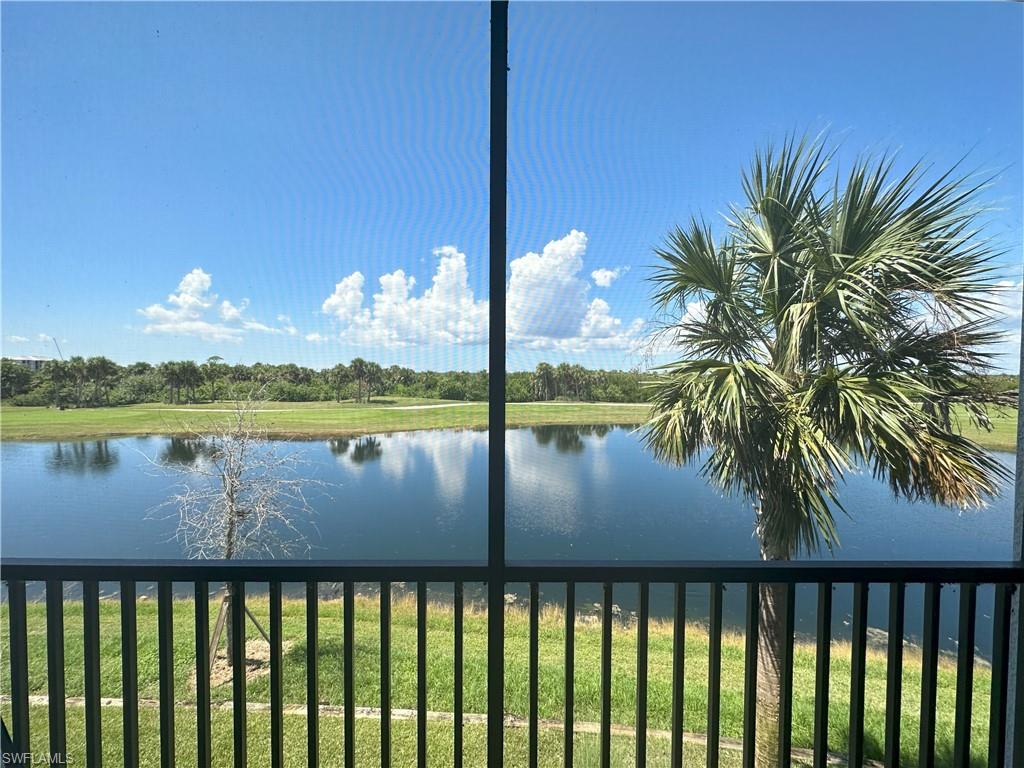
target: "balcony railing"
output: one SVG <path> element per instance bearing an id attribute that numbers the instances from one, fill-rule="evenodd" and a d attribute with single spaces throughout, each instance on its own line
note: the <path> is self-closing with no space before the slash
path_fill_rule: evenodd
<path id="1" fill-rule="evenodd" d="M 577 585 L 600 584 L 600 626 L 598 763 L 612 765 L 612 737 L 624 730 L 612 722 L 613 586 L 636 586 L 635 764 L 648 765 L 648 634 L 651 585 L 673 585 L 670 764 L 681 767 L 684 753 L 683 716 L 687 585 L 708 585 L 706 765 L 719 766 L 721 755 L 723 588 L 740 584 L 745 594 L 742 765 L 754 765 L 759 596 L 761 584 L 784 584 L 783 614 L 786 628 L 781 658 L 780 765 L 792 764 L 795 593 L 798 585 L 817 585 L 813 765 L 821 767 L 838 756 L 829 752 L 828 734 L 833 585 L 853 585 L 848 745 L 840 761 L 852 766 L 864 765 L 869 586 L 888 584 L 888 628 L 884 749 L 885 765 L 900 765 L 906 586 L 923 584 L 919 765 L 936 765 L 936 704 L 940 650 L 940 588 L 947 583 L 959 586 L 954 727 L 951 764 L 971 766 L 972 720 L 985 713 L 988 721 L 988 766 L 1003 766 L 1008 736 L 1021 739 L 1008 718 L 1012 597 L 1024 578 L 1021 563 L 595 563 L 504 563 L 502 590 L 487 590 L 487 611 L 505 612 L 503 594 L 509 584 L 528 584 L 528 659 L 527 763 L 539 766 L 539 585 L 562 585 L 565 591 L 563 764 L 572 766 L 576 732 L 574 696 Z M 379 668 L 380 764 L 392 766 L 392 584 L 416 584 L 416 762 L 422 767 L 428 763 L 427 585 L 450 584 L 453 616 L 453 752 L 444 759 L 463 766 L 463 728 L 468 719 L 463 709 L 465 584 L 487 583 L 491 572 L 486 564 L 474 562 L 343 563 L 310 561 L 81 561 L 8 559 L 1 568 L 7 588 L 9 683 L 5 691 L 15 752 L 30 753 L 29 602 L 44 582 L 48 743 L 51 762 L 67 758 L 65 667 L 65 586 L 81 584 L 84 676 L 84 754 L 71 757 L 93 767 L 102 764 L 104 721 L 118 710 L 104 706 L 100 690 L 101 646 L 100 583 L 118 583 L 124 765 L 139 765 L 139 691 L 136 611 L 142 583 L 156 583 L 159 692 L 159 765 L 176 765 L 175 633 L 173 608 L 187 587 L 194 605 L 195 741 L 198 766 L 211 766 L 210 609 L 211 585 L 231 585 L 229 620 L 235 638 L 245 637 L 245 591 L 269 595 L 269 764 L 285 765 L 285 723 L 282 594 L 305 595 L 306 766 L 321 765 L 320 745 L 320 654 L 320 583 L 341 584 L 343 765 L 356 766 L 356 697 L 354 681 L 355 584 L 379 584 Z M 978 586 L 993 584 L 990 712 L 973 712 Z M 232 643 L 231 707 L 234 766 L 250 765 L 245 643 Z M 488 733 L 512 727 L 502 710 L 487 711 Z"/>

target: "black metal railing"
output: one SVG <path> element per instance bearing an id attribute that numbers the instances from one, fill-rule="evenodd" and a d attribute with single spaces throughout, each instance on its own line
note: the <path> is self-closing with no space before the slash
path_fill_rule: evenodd
<path id="1" fill-rule="evenodd" d="M 683 717 L 687 586 L 707 584 L 708 667 L 705 764 L 714 768 L 721 760 L 723 597 L 726 584 L 745 588 L 742 738 L 742 765 L 754 765 L 759 602 L 762 585 L 779 585 L 785 631 L 781 656 L 780 765 L 790 766 L 792 754 L 795 595 L 798 585 L 816 585 L 813 766 L 829 762 L 829 698 L 833 587 L 852 584 L 849 731 L 844 760 L 851 766 L 864 765 L 869 599 L 871 585 L 888 586 L 884 764 L 900 765 L 907 585 L 922 585 L 919 765 L 936 765 L 936 705 L 940 648 L 940 588 L 946 584 L 959 585 L 954 723 L 950 763 L 958 768 L 971 765 L 978 586 L 993 584 L 990 710 L 988 714 L 988 766 L 1003 766 L 1008 737 L 1022 738 L 1009 719 L 1011 601 L 1024 576 L 1021 563 L 581 563 L 507 563 L 500 590 L 487 589 L 489 611 L 505 613 L 504 594 L 508 584 L 527 584 L 528 617 L 527 760 L 530 766 L 540 765 L 539 660 L 540 584 L 565 586 L 564 687 L 564 765 L 572 765 L 576 730 L 574 676 L 578 586 L 598 584 L 600 625 L 598 763 L 611 766 L 613 730 L 612 694 L 613 588 L 636 585 L 635 762 L 642 767 L 648 760 L 648 637 L 652 585 L 672 585 L 671 765 L 682 766 L 685 735 Z M 103 720 L 117 711 L 103 707 L 100 688 L 101 649 L 100 583 L 119 584 L 123 757 L 125 766 L 139 765 L 139 694 L 136 610 L 140 583 L 156 583 L 159 692 L 159 765 L 176 764 L 175 628 L 173 607 L 183 585 L 190 587 L 195 613 L 195 751 L 198 766 L 211 765 L 210 584 L 228 584 L 232 596 L 228 619 L 235 638 L 245 638 L 246 591 L 256 585 L 269 601 L 269 764 L 285 765 L 282 603 L 285 588 L 305 584 L 306 766 L 320 765 L 319 623 L 320 583 L 340 583 L 342 599 L 342 673 L 343 765 L 356 766 L 356 701 L 354 679 L 355 584 L 379 584 L 380 763 L 392 765 L 392 584 L 415 583 L 416 619 L 416 761 L 424 767 L 428 758 L 427 584 L 450 584 L 454 624 L 453 765 L 463 765 L 465 584 L 487 584 L 490 569 L 480 562 L 361 563 L 253 561 L 71 561 L 10 559 L 1 564 L 7 597 L 10 729 L 17 752 L 31 753 L 29 677 L 29 584 L 45 583 L 46 693 L 50 761 L 67 757 L 65 669 L 65 586 L 81 584 L 85 765 L 102 765 Z M 231 724 L 234 765 L 249 765 L 245 643 L 232 643 Z M 505 731 L 505 711 L 488 708 L 488 733 Z"/>

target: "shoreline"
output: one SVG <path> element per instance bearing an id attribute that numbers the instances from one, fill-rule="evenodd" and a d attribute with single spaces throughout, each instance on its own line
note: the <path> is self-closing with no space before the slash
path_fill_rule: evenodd
<path id="1" fill-rule="evenodd" d="M 487 406 L 486 402 L 440 401 L 426 402 L 411 398 L 391 398 L 368 404 L 315 402 L 309 403 L 271 403 L 255 412 L 269 439 L 292 440 L 346 438 L 377 434 L 443 429 L 487 429 Z M 176 405 L 148 403 L 138 405 L 59 410 L 45 407 L 9 406 L 0 407 L 0 442 L 44 442 L 162 436 L 173 437 L 190 436 L 216 425 L 232 410 L 223 403 Z M 597 425 L 634 426 L 644 423 L 648 403 L 543 401 L 523 403 L 506 403 L 506 429 L 540 426 L 574 426 Z M 993 430 L 980 430 L 965 422 L 962 427 L 963 434 L 990 451 L 1016 453 L 1016 410 L 1002 408 L 992 413 Z"/>

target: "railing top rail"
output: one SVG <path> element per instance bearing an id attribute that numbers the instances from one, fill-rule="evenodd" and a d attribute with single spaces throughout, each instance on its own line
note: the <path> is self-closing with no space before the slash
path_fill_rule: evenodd
<path id="1" fill-rule="evenodd" d="M 506 564 L 505 581 L 576 581 L 732 583 L 750 582 L 763 583 L 883 583 L 888 582 L 1010 584 L 1024 582 L 1024 561 L 718 561 L 640 562 L 510 562 Z"/>
<path id="2" fill-rule="evenodd" d="M 1015 584 L 1024 582 L 1024 561 L 716 561 L 507 561 L 503 573 L 504 582 L 639 582 L 662 583 L 686 582 L 839 583 L 870 582 Z M 489 569 L 483 561 L 273 560 L 153 560 L 25 558 L 19 557 L 0 561 L 0 579 L 34 581 L 52 579 L 68 581 L 94 580 L 107 581 L 286 581 L 488 581 Z"/>
<path id="3" fill-rule="evenodd" d="M 256 582 L 265 581 L 448 581 L 486 581 L 488 570 L 484 561 L 455 561 L 411 560 L 394 562 L 370 560 L 140 560 L 118 559 L 44 559 L 17 557 L 0 560 L 0 579 L 33 581 L 51 579 L 69 581 L 95 580 L 104 581 L 203 581 L 214 582 L 240 580 Z"/>

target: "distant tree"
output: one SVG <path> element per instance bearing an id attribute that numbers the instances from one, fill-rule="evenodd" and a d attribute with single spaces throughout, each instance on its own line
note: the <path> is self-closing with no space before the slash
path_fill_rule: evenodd
<path id="1" fill-rule="evenodd" d="M 44 384 L 52 390 L 52 394 L 54 407 L 60 409 L 64 407 L 65 388 L 73 382 L 74 377 L 69 363 L 61 360 L 52 360 L 44 364 L 40 372 L 40 376 Z"/>
<path id="2" fill-rule="evenodd" d="M 201 370 L 195 362 L 190 360 L 178 362 L 178 367 L 181 387 L 185 389 L 188 402 L 191 403 L 197 401 L 197 390 L 203 381 L 203 375 Z"/>
<path id="3" fill-rule="evenodd" d="M 85 389 L 89 379 L 89 373 L 86 360 L 80 356 L 73 356 L 67 362 L 68 370 L 73 388 L 76 407 L 82 407 L 85 397 Z"/>
<path id="4" fill-rule="evenodd" d="M 439 388 L 438 394 L 441 399 L 450 400 L 461 400 L 465 399 L 465 389 L 462 383 L 455 377 L 451 377 L 444 380 L 441 384 Z"/>
<path id="5" fill-rule="evenodd" d="M 364 389 L 366 385 L 368 363 L 361 358 L 357 357 L 350 362 L 349 367 L 352 377 L 357 386 L 357 394 L 356 399 L 357 403 L 362 401 Z"/>
<path id="6" fill-rule="evenodd" d="M 334 366 L 329 370 L 327 378 L 329 384 L 335 395 L 335 401 L 341 402 L 344 388 L 348 383 L 352 381 L 352 374 L 349 368 L 340 363 Z"/>
<path id="7" fill-rule="evenodd" d="M 369 403 L 372 395 L 375 391 L 379 391 L 382 387 L 384 382 L 384 372 L 380 365 L 374 362 L 368 362 L 366 365 L 366 371 L 365 376 L 367 397 L 365 402 Z"/>
<path id="8" fill-rule="evenodd" d="M 101 356 L 89 357 L 85 364 L 88 378 L 93 386 L 93 401 L 96 405 L 102 400 L 106 405 L 110 404 L 110 390 L 117 382 L 121 369 L 118 365 L 108 358 Z"/>
<path id="9" fill-rule="evenodd" d="M 392 365 L 385 370 L 384 375 L 384 385 L 387 392 L 393 392 L 400 387 L 405 387 L 412 383 L 415 377 L 415 372 L 408 368 L 396 365 Z"/>
<path id="10" fill-rule="evenodd" d="M 22 394 L 28 390 L 32 379 L 32 373 L 27 367 L 8 358 L 3 358 L 0 362 L 0 397 L 7 398 Z"/>
<path id="11" fill-rule="evenodd" d="M 542 362 L 537 365 L 533 379 L 533 386 L 534 398 L 539 401 L 547 401 L 552 399 L 556 396 L 557 388 L 555 372 L 554 368 L 548 363 Z"/>
<path id="12" fill-rule="evenodd" d="M 203 380 L 209 385 L 211 401 L 217 401 L 217 385 L 222 380 L 226 373 L 227 367 L 223 362 L 223 358 L 218 355 L 214 355 L 207 358 L 201 367 L 201 372 Z"/>
<path id="13" fill-rule="evenodd" d="M 157 369 L 167 389 L 168 395 L 168 403 L 175 403 L 179 402 L 179 393 L 181 382 L 180 367 L 178 363 L 172 361 L 168 361 L 160 364 Z"/>

